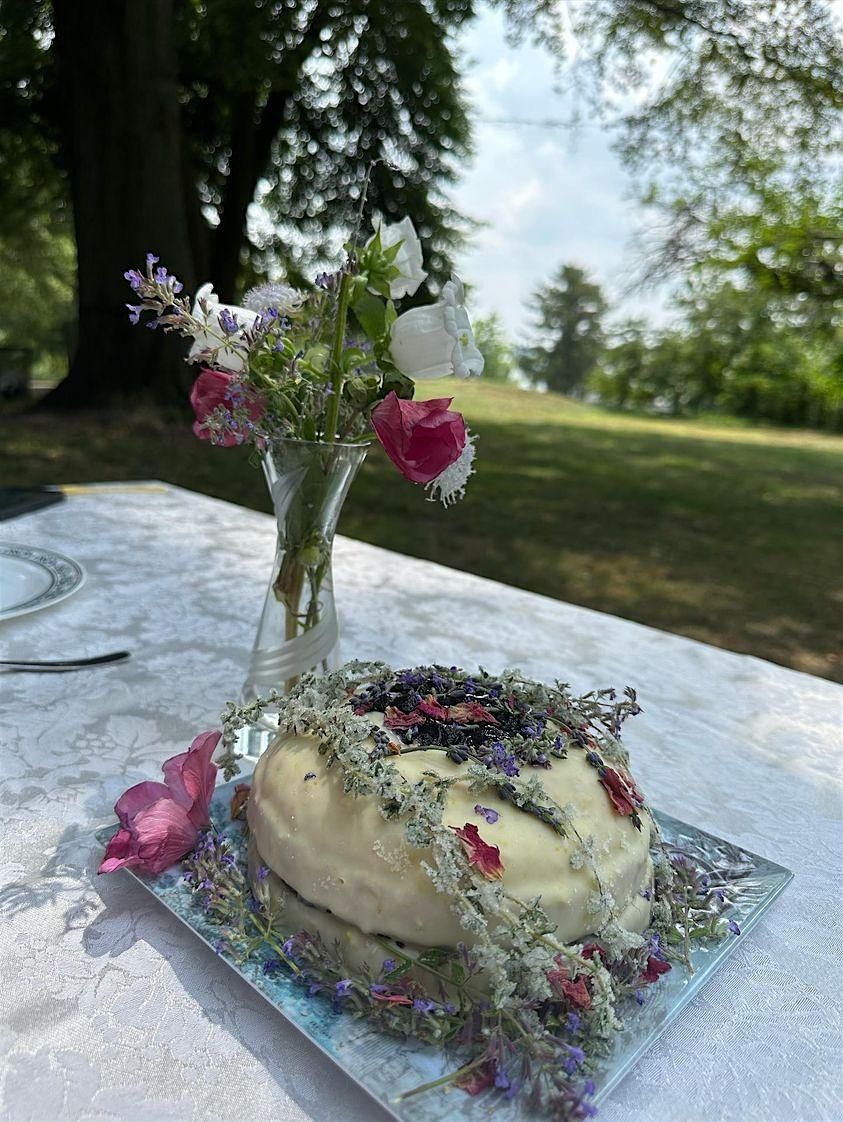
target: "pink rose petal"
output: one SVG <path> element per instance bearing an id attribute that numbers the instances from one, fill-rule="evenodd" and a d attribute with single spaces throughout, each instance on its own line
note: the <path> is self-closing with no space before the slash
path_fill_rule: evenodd
<path id="1" fill-rule="evenodd" d="M 196 737 L 188 750 L 166 761 L 163 767 L 166 783 L 145 781 L 125 791 L 115 805 L 121 827 L 109 842 L 98 872 L 109 873 L 124 867 L 138 867 L 154 874 L 160 873 L 178 861 L 196 845 L 199 828 L 207 824 L 209 817 L 209 806 L 216 780 L 217 768 L 211 761 L 221 733 L 207 732 Z"/>
<path id="2" fill-rule="evenodd" d="M 132 846 L 132 837 L 128 829 L 120 828 L 107 844 L 105 857 L 99 867 L 98 873 L 111 873 L 122 867 L 139 863 L 139 859 Z"/>
<path id="3" fill-rule="evenodd" d="M 177 803 L 187 808 L 192 822 L 198 827 L 206 825 L 209 819 L 209 806 L 217 775 L 217 768 L 210 760 L 221 737 L 220 732 L 205 732 L 196 737 L 187 751 L 169 759 L 163 765 L 165 781 Z"/>
<path id="4" fill-rule="evenodd" d="M 160 782 L 144 781 L 130 788 L 122 794 L 115 805 L 114 809 L 123 827 L 129 827 L 136 814 L 157 799 L 164 797 L 171 797 L 171 792 L 168 786 Z"/>
<path id="5" fill-rule="evenodd" d="M 478 827 L 472 823 L 466 823 L 462 828 L 450 827 L 460 839 L 468 856 L 469 863 L 475 867 L 488 879 L 502 879 L 504 866 L 501 860 L 499 847 L 487 843 L 480 837 Z"/>
<path id="6" fill-rule="evenodd" d="M 133 820 L 134 845 L 143 867 L 153 874 L 158 874 L 174 864 L 195 845 L 199 831 L 191 821 L 186 810 L 169 797 L 160 799 L 138 813 Z"/>

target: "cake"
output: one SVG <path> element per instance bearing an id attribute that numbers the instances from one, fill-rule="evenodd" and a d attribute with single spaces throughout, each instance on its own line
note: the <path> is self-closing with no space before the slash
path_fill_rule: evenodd
<path id="1" fill-rule="evenodd" d="M 599 938 L 603 948 L 634 946 L 650 923 L 653 894 L 652 822 L 615 734 L 625 712 L 635 711 L 634 695 L 610 711 L 602 698 L 575 699 L 563 688 L 435 666 L 394 672 L 384 667 L 364 667 L 327 685 L 306 687 L 283 712 L 280 733 L 255 766 L 247 812 L 250 840 L 250 874 L 255 892 L 270 897 L 287 930 L 307 929 L 335 946 L 350 968 L 380 962 L 391 945 L 413 960 L 430 948 L 472 947 L 489 929 L 477 917 L 498 910 L 513 924 L 521 911 L 539 902 L 558 943 L 577 947 Z"/>

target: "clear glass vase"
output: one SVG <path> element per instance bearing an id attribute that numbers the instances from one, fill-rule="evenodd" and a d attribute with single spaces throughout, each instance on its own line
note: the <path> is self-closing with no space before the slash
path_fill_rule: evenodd
<path id="1" fill-rule="evenodd" d="M 277 546 L 274 564 L 243 691 L 245 702 L 266 696 L 272 688 L 281 693 L 289 691 L 306 671 L 322 673 L 336 666 L 339 638 L 339 624 L 335 605 L 332 575 L 332 550 L 337 521 L 350 486 L 368 450 L 369 444 L 320 443 L 294 439 L 275 439 L 268 444 L 261 458 L 277 521 Z"/>

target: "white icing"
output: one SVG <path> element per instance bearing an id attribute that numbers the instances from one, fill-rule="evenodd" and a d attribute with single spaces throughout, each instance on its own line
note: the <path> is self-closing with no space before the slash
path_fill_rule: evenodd
<path id="1" fill-rule="evenodd" d="M 344 794 L 339 768 L 327 770 L 312 736 L 280 736 L 260 759 L 254 774 L 247 814 L 254 841 L 265 864 L 305 899 L 365 933 L 381 933 L 423 946 L 471 942 L 451 911 L 451 900 L 437 892 L 421 865 L 431 854 L 407 845 L 402 822 L 382 818 L 375 797 Z M 571 856 L 580 846 L 574 837 L 561 837 L 538 819 L 499 799 L 492 791 L 470 794 L 462 781 L 449 791 L 443 822 L 456 827 L 474 822 L 485 842 L 499 846 L 504 867 L 503 885 L 509 894 L 524 901 L 539 895 L 563 942 L 581 941 L 595 930 L 595 918 L 588 908 L 598 889 L 591 867 L 572 868 Z M 551 799 L 574 807 L 574 823 L 581 836 L 598 838 L 598 870 L 604 893 L 613 899 L 623 925 L 641 931 L 649 921 L 650 906 L 640 893 L 652 882 L 649 823 L 644 815 L 641 831 L 615 812 L 595 772 L 580 750 L 571 750 L 566 760 L 554 760 L 551 769 L 536 771 Z M 389 758 L 405 778 L 413 782 L 427 769 L 458 778 L 464 770 L 436 751 Z M 500 818 L 490 825 L 473 808 L 478 803 L 497 810 Z M 317 778 L 304 780 L 313 771 Z"/>

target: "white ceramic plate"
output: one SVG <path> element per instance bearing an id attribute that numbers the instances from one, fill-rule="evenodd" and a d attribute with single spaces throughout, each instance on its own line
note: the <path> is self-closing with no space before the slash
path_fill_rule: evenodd
<path id="1" fill-rule="evenodd" d="M 22 615 L 56 603 L 76 591 L 85 581 L 85 571 L 76 561 L 50 550 L 18 543 L 0 542 L 0 620 Z"/>

